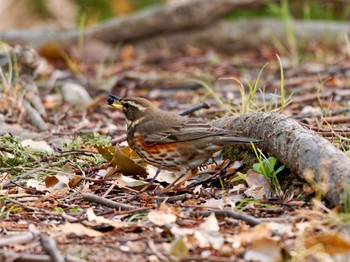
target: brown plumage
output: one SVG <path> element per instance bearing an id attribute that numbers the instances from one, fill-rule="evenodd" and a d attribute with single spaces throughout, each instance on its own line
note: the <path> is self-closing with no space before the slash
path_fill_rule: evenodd
<path id="1" fill-rule="evenodd" d="M 169 112 L 161 110 L 146 99 L 138 97 L 130 97 L 120 98 L 116 96 L 108 96 L 108 103 L 119 109 L 124 113 L 127 124 L 127 141 L 130 147 L 139 154 L 142 159 L 151 164 L 158 167 L 162 166 L 163 169 L 186 172 L 195 169 L 203 164 L 216 152 L 226 146 L 238 143 L 246 143 L 257 142 L 257 140 L 243 137 L 237 137 L 233 131 L 221 129 L 199 120 L 185 117 Z"/>

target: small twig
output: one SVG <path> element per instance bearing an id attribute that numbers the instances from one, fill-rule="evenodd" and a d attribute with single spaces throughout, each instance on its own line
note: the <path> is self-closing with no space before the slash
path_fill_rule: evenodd
<path id="1" fill-rule="evenodd" d="M 31 254 L 23 253 L 19 253 L 4 251 L 0 250 L 0 255 L 2 255 L 6 260 L 4 261 L 14 261 L 31 262 L 35 261 L 46 262 L 52 262 L 52 260 L 49 255 Z M 64 258 L 66 262 L 81 262 L 84 261 L 80 259 L 72 256 L 70 255 L 68 255 L 64 257 Z"/>
<path id="2" fill-rule="evenodd" d="M 148 245 L 151 250 L 157 257 L 160 261 L 169 261 L 169 258 L 165 256 L 157 250 L 157 247 L 156 247 L 154 242 L 151 238 L 148 242 Z"/>
<path id="3" fill-rule="evenodd" d="M 122 135 L 122 136 L 116 138 L 111 141 L 112 145 L 115 145 L 122 142 L 126 141 L 127 137 L 126 135 Z"/>
<path id="4" fill-rule="evenodd" d="M 202 103 L 197 104 L 192 107 L 191 107 L 188 109 L 180 113 L 181 116 L 183 116 L 191 114 L 199 110 L 205 108 L 203 109 L 208 109 L 210 108 L 210 104 L 206 102 L 202 102 Z"/>
<path id="5" fill-rule="evenodd" d="M 22 232 L 17 235 L 6 238 L 2 237 L 0 240 L 0 246 L 5 246 L 9 245 L 18 244 L 28 243 L 34 240 L 39 234 L 40 233 L 35 231 L 31 231 L 29 232 Z"/>
<path id="6" fill-rule="evenodd" d="M 47 193 L 45 191 L 41 191 L 34 188 L 24 186 L 24 185 L 19 184 L 15 182 L 10 183 L 12 184 L 1 185 L 0 183 L 0 188 L 2 185 L 3 189 L 12 187 L 16 186 L 32 193 L 35 194 L 42 195 Z"/>
<path id="7" fill-rule="evenodd" d="M 138 208 L 131 210 L 120 211 L 116 212 L 116 215 L 130 215 L 135 213 L 139 213 L 143 212 L 146 213 L 150 210 L 154 208 L 152 207 L 145 207 L 141 208 Z"/>
<path id="8" fill-rule="evenodd" d="M 103 195 L 103 199 L 104 198 L 113 190 L 116 185 L 116 183 L 112 183 L 111 185 Z"/>
<path id="9" fill-rule="evenodd" d="M 65 260 L 64 258 L 58 250 L 57 248 L 56 241 L 52 238 L 47 235 L 43 234 L 40 234 L 40 242 L 42 246 L 45 251 L 50 257 L 53 262 L 64 262 Z"/>
<path id="10" fill-rule="evenodd" d="M 129 210 L 136 209 L 137 207 L 129 205 L 116 202 L 93 194 L 87 193 L 83 194 L 82 195 L 84 200 L 87 201 L 92 202 L 105 206 L 113 208 L 115 208 L 123 210 Z"/>
<path id="11" fill-rule="evenodd" d="M 7 198 L 6 201 L 7 201 L 20 206 L 25 209 L 29 211 L 38 212 L 45 212 L 43 213 L 50 212 L 44 209 L 37 208 L 28 206 L 21 202 L 10 198 Z"/>
<path id="12" fill-rule="evenodd" d="M 171 202 L 175 202 L 181 200 L 186 200 L 191 198 L 192 196 L 193 195 L 187 193 L 185 194 L 177 195 L 173 196 L 161 197 L 154 197 L 154 199 L 158 202 L 164 202 L 162 201 Z"/>
<path id="13" fill-rule="evenodd" d="M 61 152 L 58 154 L 51 155 L 47 157 L 45 157 L 34 162 L 32 163 L 35 164 L 43 162 L 46 162 L 53 159 L 60 157 L 68 156 L 73 155 L 81 155 L 92 156 L 95 154 L 97 154 L 97 152 L 90 151 L 84 150 L 69 150 L 71 151 L 67 151 Z"/>
<path id="14" fill-rule="evenodd" d="M 249 225 L 254 226 L 262 223 L 262 221 L 261 220 L 249 215 L 239 212 L 228 210 L 208 210 L 204 211 L 193 211 L 189 213 L 193 216 L 208 216 L 212 213 L 216 214 L 214 215 L 229 217 L 244 221 L 245 222 Z"/>
<path id="15" fill-rule="evenodd" d="M 227 257 L 212 256 L 210 256 L 205 258 L 205 261 L 212 262 L 226 262 L 237 261 L 231 257 L 225 258 Z M 203 261 L 203 256 L 197 255 L 192 255 L 181 259 L 182 262 L 188 262 L 199 261 Z"/>
<path id="16" fill-rule="evenodd" d="M 46 215 L 57 216 L 62 217 L 63 215 L 63 213 L 59 212 L 55 212 L 46 210 L 44 209 L 33 207 L 28 206 L 21 202 L 10 198 L 7 198 L 6 201 L 16 204 L 29 211 L 42 213 Z"/>

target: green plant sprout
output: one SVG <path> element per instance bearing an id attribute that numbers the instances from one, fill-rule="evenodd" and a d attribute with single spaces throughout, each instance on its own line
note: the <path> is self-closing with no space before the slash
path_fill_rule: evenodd
<path id="1" fill-rule="evenodd" d="M 3 205 L 0 210 L 0 218 L 7 218 L 11 215 L 9 214 L 13 214 L 22 209 L 21 207 L 17 205 L 13 205 L 9 207 L 7 206 L 9 205 Z M 6 200 L 6 197 L 2 197 L 0 200 L 1 202 Z"/>
<path id="2" fill-rule="evenodd" d="M 195 79 L 191 79 L 191 81 L 193 81 L 201 85 L 216 101 L 220 107 L 226 111 L 227 111 L 232 114 L 234 113 L 229 105 L 225 104 L 221 99 L 215 92 L 211 86 L 210 86 L 205 82 L 201 80 Z"/>
<path id="3" fill-rule="evenodd" d="M 281 99 L 281 110 L 282 112 L 286 105 L 286 104 L 284 82 L 284 74 L 283 65 L 281 60 L 279 56 L 276 54 L 279 63 L 280 69 L 280 89 L 281 95 L 280 93 Z M 291 98 L 289 97 L 287 100 L 288 100 Z"/>
<path id="4" fill-rule="evenodd" d="M 270 12 L 279 17 L 282 21 L 287 42 L 290 51 L 290 60 L 293 66 L 293 68 L 297 68 L 299 64 L 299 57 L 298 42 L 293 28 L 291 12 L 288 0 L 282 0 L 280 4 L 277 4 L 273 3 L 268 6 L 270 10 Z"/>
<path id="5" fill-rule="evenodd" d="M 348 185 L 345 187 L 345 191 L 343 199 L 344 213 L 347 213 L 350 221 L 350 185 Z"/>
<path id="6" fill-rule="evenodd" d="M 231 179 L 230 182 L 233 183 L 243 180 L 247 179 L 246 178 L 246 174 L 240 173 L 242 172 L 237 172 L 236 176 L 237 174 L 237 176 Z"/>
<path id="7" fill-rule="evenodd" d="M 135 220 L 143 219 L 143 218 L 147 217 L 148 213 L 137 213 L 139 214 L 135 214 L 130 217 L 127 219 L 127 223 L 130 223 L 134 221 Z"/>
<path id="8" fill-rule="evenodd" d="M 6 95 L 16 96 L 17 94 L 17 90 L 16 90 L 19 77 L 19 69 L 17 61 L 17 57 L 15 52 L 14 51 L 11 58 L 11 56 L 10 52 L 5 52 L 5 54 L 7 62 L 6 72 L 4 72 L 4 68 L 0 67 L 0 76 L 2 84 L 2 88 L 0 85 L 0 92 L 2 92 Z M 7 45 L 0 41 L 0 50 L 6 51 L 8 49 Z"/>
<path id="9" fill-rule="evenodd" d="M 49 154 L 45 151 L 34 151 L 27 147 L 23 147 L 21 143 L 17 137 L 8 134 L 0 136 L 0 168 L 13 167 L 20 165 L 25 165 L 47 156 Z"/>

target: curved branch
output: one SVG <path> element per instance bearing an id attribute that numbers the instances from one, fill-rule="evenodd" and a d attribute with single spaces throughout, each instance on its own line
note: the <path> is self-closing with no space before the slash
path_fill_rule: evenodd
<path id="1" fill-rule="evenodd" d="M 131 40 L 152 35 L 156 35 L 167 32 L 173 32 L 202 27 L 235 10 L 241 8 L 248 8 L 263 6 L 263 1 L 253 0 L 192 0 L 188 1 L 176 2 L 155 6 L 125 17 L 118 17 L 102 24 L 86 29 L 84 33 L 84 38 L 95 39 L 105 42 L 112 43 Z M 66 46 L 76 42 L 80 33 L 78 29 L 72 29 L 68 30 L 11 30 L 0 32 L 0 40 L 10 43 L 22 44 L 29 44 L 35 47 L 40 46 L 49 42 L 59 42 L 61 45 Z"/>
<path id="2" fill-rule="evenodd" d="M 267 151 L 294 172 L 307 181 L 315 188 L 322 193 L 331 206 L 340 205 L 350 201 L 349 187 L 350 185 L 350 159 L 342 152 L 327 140 L 313 132 L 304 128 L 294 120 L 287 116 L 276 112 L 258 113 L 244 115 L 236 118 L 232 117 L 220 120 L 216 124 L 224 128 L 233 129 L 247 136 L 264 141 L 258 146 Z"/>

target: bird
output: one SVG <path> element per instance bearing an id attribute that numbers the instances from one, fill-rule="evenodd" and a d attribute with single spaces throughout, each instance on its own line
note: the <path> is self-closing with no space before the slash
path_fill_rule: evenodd
<path id="1" fill-rule="evenodd" d="M 249 144 L 259 142 L 256 139 L 244 137 L 238 137 L 234 131 L 220 128 L 198 119 L 181 116 L 173 112 L 165 111 L 160 109 L 147 99 L 140 97 L 126 97 L 122 98 L 115 95 L 109 95 L 107 100 L 108 104 L 122 111 L 125 116 L 127 127 L 127 142 L 131 149 L 137 153 L 144 161 L 158 168 L 183 173 L 172 184 L 176 183 L 186 175 L 185 179 L 178 183 L 175 187 L 180 187 L 189 179 L 196 175 L 199 167 L 206 163 L 215 153 L 227 146 L 239 143 Z"/>

